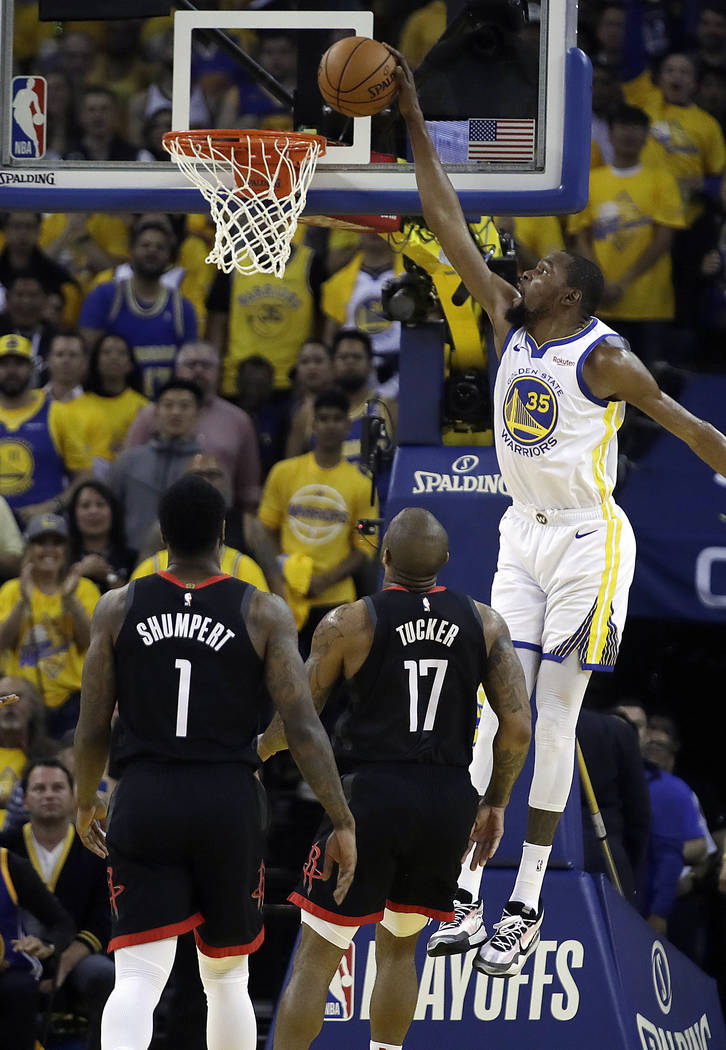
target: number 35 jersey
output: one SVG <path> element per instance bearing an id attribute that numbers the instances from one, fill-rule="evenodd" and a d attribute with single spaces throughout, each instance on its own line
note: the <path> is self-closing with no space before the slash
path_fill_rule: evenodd
<path id="1" fill-rule="evenodd" d="M 468 768 L 471 760 L 477 705 L 476 691 L 485 674 L 486 651 L 481 618 L 471 598 L 438 586 L 427 592 L 413 592 L 395 585 L 364 599 L 375 631 L 370 651 L 358 672 L 348 682 L 350 700 L 334 731 L 334 748 L 343 768 L 360 762 L 383 761 L 431 763 Z"/>
<path id="2" fill-rule="evenodd" d="M 113 751 L 114 765 L 121 768 L 131 761 L 243 762 L 253 766 L 258 764 L 254 745 L 263 697 L 263 664 L 250 642 L 245 620 L 254 587 L 224 574 L 189 587 L 170 573 L 164 572 L 133 581 L 128 588 L 125 618 L 115 644 L 119 723 Z"/>
<path id="3" fill-rule="evenodd" d="M 538 508 L 591 508 L 610 501 L 616 478 L 617 460 L 617 431 L 624 418 L 625 402 L 600 400 L 589 389 L 581 373 L 587 357 L 598 344 L 609 337 L 621 344 L 621 337 L 601 321 L 593 316 L 583 330 L 567 338 L 550 341 L 539 347 L 525 328 L 512 329 L 505 340 L 498 368 L 494 393 L 494 430 L 498 463 L 509 493 L 515 503 Z"/>

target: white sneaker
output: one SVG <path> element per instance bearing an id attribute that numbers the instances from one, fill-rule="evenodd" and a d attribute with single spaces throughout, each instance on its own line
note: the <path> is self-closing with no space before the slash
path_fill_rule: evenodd
<path id="1" fill-rule="evenodd" d="M 537 912 L 517 901 L 510 901 L 504 908 L 501 920 L 493 926 L 496 933 L 481 946 L 473 962 L 474 969 L 490 976 L 509 977 L 519 974 L 528 958 L 535 950 L 539 941 L 544 912 L 541 901 Z"/>
<path id="2" fill-rule="evenodd" d="M 483 902 L 480 900 L 470 903 L 454 901 L 454 920 L 440 924 L 438 931 L 429 938 L 427 945 L 427 955 L 434 957 L 464 953 L 473 947 L 480 944 L 486 939 L 487 933 L 483 923 Z"/>

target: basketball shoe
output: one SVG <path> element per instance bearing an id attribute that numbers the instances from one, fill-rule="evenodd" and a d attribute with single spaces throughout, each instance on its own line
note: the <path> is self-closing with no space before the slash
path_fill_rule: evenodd
<path id="1" fill-rule="evenodd" d="M 479 949 L 473 961 L 473 968 L 490 976 L 509 977 L 520 973 L 527 959 L 535 950 L 540 938 L 540 929 L 544 915 L 541 900 L 537 911 L 517 901 L 509 901 L 503 911 L 501 920 L 494 925 L 495 933 Z"/>
<path id="2" fill-rule="evenodd" d="M 464 953 L 482 943 L 488 937 L 483 922 L 483 904 L 482 900 L 470 901 L 454 900 L 454 919 L 449 922 L 441 922 L 438 930 L 429 939 L 427 945 L 427 954 L 432 957 L 443 956 Z M 459 890 L 461 896 L 471 896 L 467 892 Z"/>

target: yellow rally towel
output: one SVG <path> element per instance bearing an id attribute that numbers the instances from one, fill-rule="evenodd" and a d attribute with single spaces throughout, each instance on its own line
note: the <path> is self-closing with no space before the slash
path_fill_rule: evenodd
<path id="1" fill-rule="evenodd" d="M 308 617 L 310 603 L 306 596 L 309 588 L 313 572 L 313 562 L 310 556 L 298 552 L 284 557 L 282 564 L 282 571 L 285 584 L 285 597 L 293 613 L 297 629 L 301 630 Z"/>

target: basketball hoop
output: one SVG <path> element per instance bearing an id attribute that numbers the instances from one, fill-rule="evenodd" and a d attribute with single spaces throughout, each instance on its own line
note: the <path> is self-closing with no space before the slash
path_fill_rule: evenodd
<path id="1" fill-rule="evenodd" d="M 326 150 L 326 138 L 315 134 L 241 130 L 196 130 L 164 133 L 163 146 L 184 173 L 198 188 L 208 203 L 216 228 L 215 243 L 206 260 L 228 274 L 235 270 L 245 274 L 259 272 L 282 277 L 291 252 L 291 245 L 318 159 Z"/>

